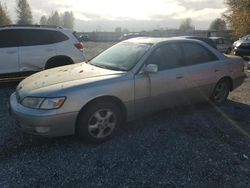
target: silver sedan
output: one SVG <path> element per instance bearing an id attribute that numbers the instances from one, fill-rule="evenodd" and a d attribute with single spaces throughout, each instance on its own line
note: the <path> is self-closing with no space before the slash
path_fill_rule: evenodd
<path id="1" fill-rule="evenodd" d="M 25 131 L 34 134 L 53 137 L 76 134 L 87 141 L 99 143 L 111 138 L 123 122 L 169 107 L 198 103 L 209 99 L 216 105 L 222 105 L 227 99 L 229 92 L 242 84 L 245 77 L 242 59 L 225 56 L 201 41 L 179 38 L 148 38 L 142 37 L 124 41 L 115 45 L 88 62 L 51 69 L 32 75 L 20 83 L 10 98 L 10 111 L 13 117 L 17 120 L 17 124 Z"/>

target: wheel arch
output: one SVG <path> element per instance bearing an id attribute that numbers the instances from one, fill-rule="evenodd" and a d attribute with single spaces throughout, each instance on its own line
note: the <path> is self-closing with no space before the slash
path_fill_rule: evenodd
<path id="1" fill-rule="evenodd" d="M 62 65 L 73 64 L 74 62 L 69 56 L 63 55 L 58 55 L 53 57 L 52 57 L 49 59 L 47 61 L 44 68 L 47 69 L 52 62 L 61 61 L 59 60 L 63 61 L 61 60 L 66 60 L 67 63 L 63 62 L 65 63 L 62 63 Z"/>
<path id="2" fill-rule="evenodd" d="M 230 84 L 230 91 L 232 91 L 234 86 L 233 81 L 233 79 L 229 76 L 225 76 L 221 78 L 217 83 L 223 80 L 227 80 Z"/>
<path id="3" fill-rule="evenodd" d="M 121 111 L 122 115 L 122 119 L 123 121 L 127 119 L 127 109 L 125 105 L 122 101 L 122 100 L 117 97 L 109 95 L 105 95 L 107 96 L 100 96 L 93 99 L 89 101 L 83 106 L 78 114 L 77 118 L 77 122 L 76 120 L 77 123 L 80 116 L 80 114 L 84 113 L 90 105 L 94 104 L 95 103 L 106 101 L 111 102 L 117 105 Z"/>

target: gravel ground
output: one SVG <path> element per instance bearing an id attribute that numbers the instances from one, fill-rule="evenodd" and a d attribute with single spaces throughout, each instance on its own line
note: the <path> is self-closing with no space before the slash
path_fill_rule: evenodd
<path id="1" fill-rule="evenodd" d="M 0 121 L 0 187 L 102 187 L 137 187 L 141 188 L 158 187 L 232 187 L 243 188 L 250 187 L 250 96 L 250 79 L 248 78 L 243 85 L 232 93 L 227 104 L 220 108 L 216 108 L 208 104 L 204 104 L 166 110 L 126 124 L 113 139 L 100 145 L 89 145 L 80 141 L 74 136 L 50 139 L 23 134 L 17 128 L 14 121 L 8 116 L 6 103 L 10 95 L 14 90 L 13 86 L 0 87 Z M 87 53 L 97 53 L 95 47 L 96 43 L 86 43 Z M 109 47 L 111 43 L 97 44 L 103 48 Z"/>

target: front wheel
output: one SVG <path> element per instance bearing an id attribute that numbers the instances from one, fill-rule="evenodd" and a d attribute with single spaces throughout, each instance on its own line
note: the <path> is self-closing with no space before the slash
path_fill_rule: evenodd
<path id="1" fill-rule="evenodd" d="M 77 133 L 80 138 L 88 141 L 94 143 L 101 143 L 113 137 L 114 134 L 120 125 L 122 120 L 122 118 L 121 113 L 119 108 L 116 104 L 105 102 L 100 102 L 92 104 L 88 107 L 88 108 L 79 114 L 79 116 L 76 129 Z"/>
<path id="2" fill-rule="evenodd" d="M 214 89 L 213 93 L 211 97 L 212 102 L 215 104 L 219 106 L 225 103 L 229 94 L 230 90 L 230 82 L 228 80 L 224 79 L 220 81 L 216 84 L 216 85 Z"/>

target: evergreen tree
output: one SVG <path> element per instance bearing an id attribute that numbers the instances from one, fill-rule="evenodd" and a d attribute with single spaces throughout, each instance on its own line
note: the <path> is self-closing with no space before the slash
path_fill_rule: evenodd
<path id="1" fill-rule="evenodd" d="M 17 6 L 17 10 L 16 8 L 18 19 L 17 24 L 21 24 L 19 25 L 26 24 L 32 24 L 33 22 L 32 13 L 29 5 L 27 1 L 28 0 L 18 0 Z"/>
<path id="2" fill-rule="evenodd" d="M 67 11 L 63 14 L 62 18 L 63 22 L 63 27 L 71 29 L 75 28 L 74 27 L 74 22 L 75 18 L 74 17 L 73 12 L 69 12 Z"/>
<path id="3" fill-rule="evenodd" d="M 1 1 L 0 3 L 0 25 L 8 25 L 12 23 L 7 11 L 6 7 L 1 4 Z"/>
<path id="4" fill-rule="evenodd" d="M 47 21 L 48 25 L 61 26 L 62 24 L 61 23 L 61 19 L 59 14 L 58 11 L 52 12 L 52 14 L 48 19 L 48 23 Z"/>
<path id="5" fill-rule="evenodd" d="M 42 16 L 39 23 L 41 24 L 39 25 L 47 25 L 48 24 L 48 20 L 47 20 L 46 16 Z"/>

